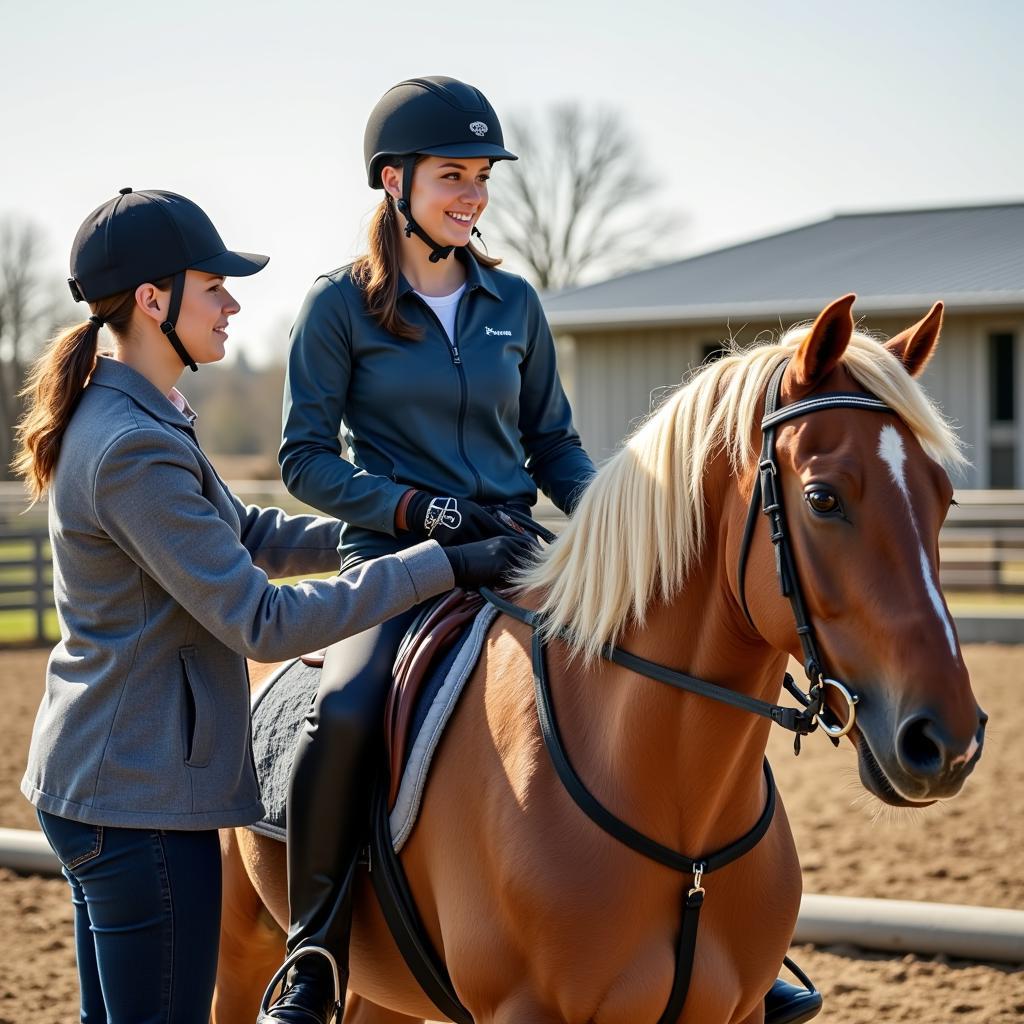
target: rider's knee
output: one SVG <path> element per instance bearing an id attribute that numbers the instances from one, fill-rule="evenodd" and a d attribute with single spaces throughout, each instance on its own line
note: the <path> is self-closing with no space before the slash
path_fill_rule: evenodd
<path id="1" fill-rule="evenodd" d="M 336 741 L 348 744 L 364 742 L 374 729 L 380 730 L 380 703 L 357 692 L 355 687 L 350 686 L 320 694 L 314 705 L 313 714 L 319 730 L 329 734 Z"/>

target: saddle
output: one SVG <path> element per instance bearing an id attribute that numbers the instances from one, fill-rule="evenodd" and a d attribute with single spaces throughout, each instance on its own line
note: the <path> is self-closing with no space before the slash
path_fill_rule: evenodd
<path id="1" fill-rule="evenodd" d="M 455 588 L 424 609 L 411 624 L 399 647 L 385 711 L 385 739 L 387 762 L 390 768 L 387 807 L 393 808 L 397 798 L 417 707 L 426 681 L 431 678 L 433 669 L 458 642 L 486 601 L 477 593 Z M 325 648 L 302 656 L 302 662 L 312 667 L 323 667 Z"/>
<path id="2" fill-rule="evenodd" d="M 392 809 L 397 798 L 415 711 L 425 681 L 430 678 L 433 666 L 458 643 L 466 628 L 484 605 L 484 600 L 477 592 L 469 592 L 456 588 L 437 603 L 413 623 L 399 650 L 385 712 L 385 739 L 390 775 L 388 807 Z"/>

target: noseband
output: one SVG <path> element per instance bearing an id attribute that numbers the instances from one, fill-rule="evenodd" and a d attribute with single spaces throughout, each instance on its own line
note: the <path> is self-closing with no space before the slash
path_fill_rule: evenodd
<path id="1" fill-rule="evenodd" d="M 749 624 L 756 629 L 745 596 L 746 569 L 759 511 L 768 518 L 770 535 L 775 551 L 776 571 L 782 595 L 789 599 L 804 657 L 804 670 L 812 686 L 805 694 L 787 674 L 784 686 L 821 725 L 826 734 L 835 742 L 850 731 L 854 725 L 859 697 L 840 681 L 825 676 L 821 657 L 803 596 L 796 567 L 779 484 L 779 468 L 775 451 L 777 426 L 790 420 L 817 412 L 840 408 L 848 408 L 891 413 L 891 408 L 874 396 L 853 392 L 832 392 L 807 398 L 780 409 L 782 380 L 790 359 L 784 359 L 774 370 L 766 389 L 764 415 L 761 423 L 762 443 L 757 475 L 748 510 L 738 563 L 738 590 L 741 606 Z M 842 722 L 825 704 L 827 686 L 836 689 L 847 704 L 846 722 Z"/>

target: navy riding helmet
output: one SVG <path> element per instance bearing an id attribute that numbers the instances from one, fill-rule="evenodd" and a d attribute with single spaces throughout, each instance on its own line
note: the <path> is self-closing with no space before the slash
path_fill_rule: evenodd
<path id="1" fill-rule="evenodd" d="M 401 164 L 403 168 L 403 197 L 396 206 L 406 219 L 406 235 L 416 234 L 431 248 L 431 262 L 447 258 L 455 247 L 438 245 L 413 219 L 408 201 L 416 158 L 419 154 L 496 160 L 516 160 L 518 156 L 505 149 L 501 126 L 496 113 L 482 92 L 467 84 L 446 76 L 429 76 L 402 81 L 387 91 L 371 112 L 364 135 L 364 156 L 370 188 L 382 188 L 381 171 L 384 166 Z"/>
<path id="2" fill-rule="evenodd" d="M 226 277 L 251 276 L 268 263 L 268 256 L 228 250 L 208 215 L 196 204 L 180 194 L 159 190 L 134 190 L 128 186 L 91 213 L 80 226 L 71 251 L 69 287 L 74 300 L 92 302 L 151 281 L 174 275 L 167 319 L 160 326 L 183 363 L 194 371 L 198 368 L 176 334 L 176 323 L 184 290 L 186 269 L 194 269 Z"/>

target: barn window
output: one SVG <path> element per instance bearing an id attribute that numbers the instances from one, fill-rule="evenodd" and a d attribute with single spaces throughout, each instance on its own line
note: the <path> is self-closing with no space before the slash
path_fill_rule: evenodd
<path id="1" fill-rule="evenodd" d="M 991 422 L 1014 422 L 1016 418 L 1015 413 L 1015 336 L 1011 333 L 994 333 L 989 335 L 990 399 L 989 405 Z"/>
<path id="2" fill-rule="evenodd" d="M 1018 486 L 1017 474 L 1016 401 L 1016 336 L 1008 332 L 992 332 L 988 337 L 989 395 L 989 486 L 996 488 L 1012 488 Z"/>

